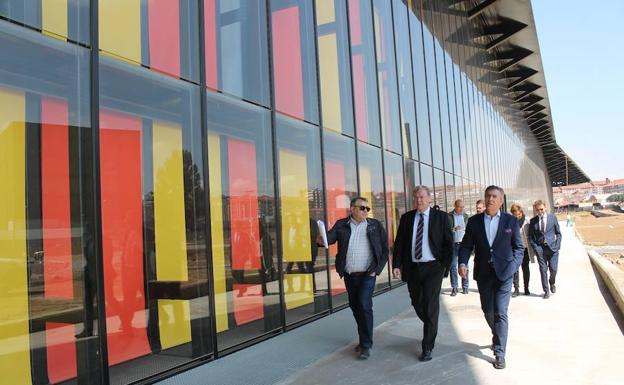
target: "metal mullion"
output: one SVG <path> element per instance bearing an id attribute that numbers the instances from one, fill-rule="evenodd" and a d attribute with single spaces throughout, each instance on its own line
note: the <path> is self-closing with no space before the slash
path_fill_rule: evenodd
<path id="1" fill-rule="evenodd" d="M 355 152 L 356 184 L 356 188 L 359 196 L 360 186 L 360 181 L 358 149 L 358 132 L 356 113 L 355 92 L 353 85 L 354 85 L 353 78 L 353 57 L 351 35 L 351 30 L 349 6 L 349 0 L 345 0 L 345 7 L 347 30 L 347 42 L 349 66 L 350 70 L 351 99 L 352 114 L 354 125 L 354 131 L 353 140 Z"/>
<path id="2" fill-rule="evenodd" d="M 399 121 L 401 121 L 401 111 L 402 111 L 400 90 L 399 89 L 399 78 L 397 54 L 396 41 L 396 33 L 394 29 L 395 24 L 394 20 L 394 8 L 392 1 L 390 6 L 391 24 L 393 32 L 392 35 L 395 62 L 396 84 L 396 88 L 397 96 L 399 101 L 398 105 L 399 109 Z M 403 137 L 403 126 L 401 125 L 401 130 L 400 134 L 401 140 L 401 174 L 403 178 L 402 188 L 405 198 L 403 209 L 407 212 L 407 198 L 405 182 L 405 153 Z M 411 50 L 411 40 L 409 32 L 409 7 L 405 4 L 405 9 L 407 20 L 409 50 L 410 64 L 412 59 Z M 388 271 L 389 279 L 389 287 L 393 289 L 392 273 L 392 269 L 389 265 Z M 384 176 L 384 192 L 386 188 L 385 171 L 385 163 L 382 159 L 382 163 L 384 166 L 382 173 Z M 409 74 L 411 78 L 413 92 L 414 94 L 413 77 L 413 66 Z M 415 113 L 415 96 L 413 105 Z M 396 284 L 401 286 L 401 281 Z M 385 153 L 382 150 L 382 158 Z M 407 143 L 408 146 L 411 146 L 411 143 Z M 416 125 L 416 132 L 417 130 L 417 123 Z M 398 221 L 401 218 L 397 218 Z M 418 138 L 417 132 L 416 137 Z"/>
<path id="3" fill-rule="evenodd" d="M 428 62 L 427 57 L 425 38 L 424 34 L 425 20 L 424 0 L 414 0 L 419 2 L 421 18 L 420 22 L 421 28 L 421 36 L 423 56 L 423 63 L 425 75 L 425 86 L 427 98 L 427 108 L 429 136 L 429 147 L 431 152 L 431 156 L 430 165 L 433 170 L 434 164 L 433 141 L 432 130 L 431 115 L 432 117 L 431 108 L 431 103 L 429 91 L 429 77 L 427 65 Z M 433 44 L 433 58 L 434 62 L 433 66 L 435 71 L 435 44 Z M 431 35 L 431 39 L 433 42 L 433 34 L 430 30 Z M 437 86 L 437 78 L 436 80 L 436 88 Z M 433 185 L 429 187 L 433 189 Z M 434 72 L 433 76 L 436 76 Z"/>
<path id="4" fill-rule="evenodd" d="M 312 7 L 314 35 L 315 39 L 314 40 L 317 87 L 317 97 L 319 129 L 319 135 L 321 176 L 323 192 L 323 206 L 324 222 L 327 223 L 328 214 L 327 209 L 325 169 L 324 150 L 324 142 L 323 133 L 324 131 L 322 109 L 322 100 L 321 77 L 319 64 L 318 29 L 316 14 L 316 0 L 315 0 Z M 326 273 L 328 293 L 328 311 L 331 312 L 332 306 L 331 283 L 331 278 L 329 270 L 329 250 L 328 247 L 325 251 Z M 338 50 L 338 32 L 336 29 L 336 46 Z M 312 265 L 312 274 L 315 274 L 314 267 Z M 338 23 L 337 16 L 333 23 Z M 314 302 L 315 300 L 315 293 L 313 293 Z M 334 13 L 336 5 L 334 1 Z M 313 281 L 314 283 L 314 277 L 312 277 Z"/>
<path id="5" fill-rule="evenodd" d="M 276 237 L 276 247 L 279 277 L 280 318 L 281 324 L 281 332 L 286 332 L 286 312 L 284 286 L 283 282 L 284 278 L 283 265 L 283 252 L 281 231 L 282 225 L 280 216 L 281 210 L 281 205 L 278 167 L 277 144 L 277 129 L 276 125 L 277 119 L 275 105 L 275 96 L 273 58 L 272 35 L 273 34 L 271 17 L 272 13 L 271 0 L 266 0 L 267 36 L 267 46 L 268 54 L 267 54 L 269 73 L 269 88 L 271 112 L 271 121 L 273 168 L 274 198 L 274 206 L 276 219 L 275 223 Z"/>
<path id="6" fill-rule="evenodd" d="M 446 96 L 445 101 L 447 108 L 446 119 L 448 123 L 448 127 L 449 141 L 450 145 L 448 150 L 450 153 L 450 169 L 448 172 L 445 164 L 446 160 L 444 158 L 444 173 L 449 172 L 454 175 L 455 172 L 453 158 L 453 142 L 451 117 L 450 95 L 447 68 L 447 56 L 450 56 L 449 52 L 446 50 L 444 42 L 445 28 L 445 24 L 448 24 L 444 17 L 445 13 L 441 13 L 438 17 L 439 22 L 440 42 L 440 46 L 442 50 L 442 66 L 444 70 L 444 85 Z M 442 129 L 442 138 L 443 156 L 448 151 L 444 147 L 444 132 Z M 445 186 L 445 201 L 446 199 L 446 184 Z"/>
<path id="7" fill-rule="evenodd" d="M 90 38 L 91 42 L 90 61 L 90 121 L 92 133 L 93 179 L 94 204 L 93 213 L 95 219 L 93 224 L 94 242 L 93 249 L 96 265 L 97 283 L 96 281 L 98 323 L 97 327 L 99 338 L 100 360 L 100 382 L 107 385 L 110 381 L 108 355 L 104 277 L 104 268 L 102 242 L 101 190 L 100 175 L 99 108 L 99 0 L 90 0 Z"/>
<path id="8" fill-rule="evenodd" d="M 208 157 L 208 138 L 207 115 L 207 90 L 206 73 L 205 50 L 205 10 L 203 1 L 199 1 L 198 6 L 199 62 L 200 94 L 200 126 L 202 142 L 201 146 L 202 152 L 202 156 L 204 187 L 204 200 L 205 214 L 206 218 L 204 227 L 205 235 L 208 282 L 208 292 L 210 315 L 210 332 L 212 336 L 212 353 L 214 358 L 219 358 L 216 324 L 216 313 L 214 283 L 214 275 L 212 253 L 212 237 L 211 218 L 210 195 L 210 177 Z"/>
<path id="9" fill-rule="evenodd" d="M 375 81 L 377 92 L 377 103 L 380 113 L 378 114 L 380 135 L 380 145 L 382 169 L 382 184 L 384 200 L 384 218 L 387 223 L 388 216 L 385 201 L 386 194 L 385 177 L 385 152 L 384 139 L 381 109 L 382 107 L 380 103 L 380 94 L 379 83 L 377 55 L 377 48 L 376 44 L 373 44 L 374 51 L 375 75 Z M 374 19 L 374 0 L 371 0 L 371 17 L 373 38 L 373 42 L 376 42 L 377 35 L 376 33 Z M 390 269 L 388 269 L 388 287 L 390 287 L 391 278 L 390 273 Z M 371 199 L 375 198 L 371 190 Z M 392 11 L 392 7 L 390 2 L 391 13 Z M 386 229 L 389 226 L 386 222 Z M 374 293 L 375 289 L 373 289 Z"/>
<path id="10" fill-rule="evenodd" d="M 416 87 L 414 75 L 414 59 L 412 43 L 412 36 L 410 18 L 410 8 L 408 4 L 406 4 L 408 21 L 407 22 L 408 37 L 409 45 L 409 51 L 411 71 L 412 84 L 413 104 L 416 120 L 415 124 L 416 130 L 416 145 L 417 161 L 420 165 L 421 160 L 420 153 L 420 141 L 418 119 L 418 114 L 416 92 Z M 413 157 L 412 160 L 416 160 Z M 419 177 L 420 180 L 420 174 Z"/>

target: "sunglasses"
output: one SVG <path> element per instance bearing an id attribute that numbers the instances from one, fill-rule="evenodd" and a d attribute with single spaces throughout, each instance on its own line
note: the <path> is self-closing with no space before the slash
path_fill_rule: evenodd
<path id="1" fill-rule="evenodd" d="M 355 207 L 362 211 L 370 212 L 371 208 L 366 206 L 353 206 Z"/>

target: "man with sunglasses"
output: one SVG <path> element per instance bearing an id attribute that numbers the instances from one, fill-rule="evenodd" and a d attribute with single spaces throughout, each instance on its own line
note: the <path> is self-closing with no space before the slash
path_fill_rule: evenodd
<path id="1" fill-rule="evenodd" d="M 545 203 L 541 200 L 534 201 L 534 210 L 537 215 L 530 220 L 528 238 L 534 251 L 537 256 L 543 289 L 544 293 L 543 298 L 548 300 L 550 293 L 556 293 L 555 279 L 557 272 L 559 251 L 561 243 L 561 234 L 559 225 L 556 216 L 547 212 Z M 550 271 L 550 278 L 548 278 L 548 271 Z"/>
<path id="2" fill-rule="evenodd" d="M 367 217 L 370 210 L 368 200 L 364 197 L 356 197 L 350 201 L 350 215 L 337 221 L 327 235 L 328 244 L 338 243 L 338 250 L 335 260 L 336 271 L 344 280 L 348 295 L 350 308 L 351 308 L 358 327 L 359 343 L 356 347 L 360 359 L 369 359 L 373 341 L 373 319 L 372 298 L 376 280 L 376 276 L 382 272 L 387 262 L 389 252 L 387 235 L 386 231 L 378 220 Z M 321 235 L 316 239 L 319 245 L 324 243 Z"/>
<path id="3" fill-rule="evenodd" d="M 446 212 L 430 208 L 431 196 L 429 188 L 425 186 L 417 186 L 413 192 L 413 204 L 415 208 L 401 216 L 394 245 L 392 265 L 393 269 L 393 276 L 407 282 L 412 305 L 423 324 L 422 352 L 419 358 L 422 362 L 432 360 L 432 352 L 437 334 L 439 313 L 439 299 L 444 272 L 450 268 L 453 249 L 453 238 L 449 218 Z"/>

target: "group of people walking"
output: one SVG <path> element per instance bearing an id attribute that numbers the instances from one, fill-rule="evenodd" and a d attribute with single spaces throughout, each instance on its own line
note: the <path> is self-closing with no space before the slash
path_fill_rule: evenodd
<path id="1" fill-rule="evenodd" d="M 561 236 L 556 217 L 546 212 L 546 205 L 541 201 L 535 201 L 534 208 L 537 215 L 528 221 L 520 205 L 511 206 L 511 214 L 501 211 L 504 195 L 503 189 L 497 186 L 486 187 L 484 199 L 477 202 L 476 214 L 470 217 L 464 211 L 464 201 L 456 200 L 453 211 L 449 213 L 431 207 L 431 192 L 427 186 L 417 186 L 413 192 L 413 209 L 401 216 L 392 253 L 392 275 L 407 283 L 411 303 L 423 325 L 423 336 L 419 358 L 422 362 L 431 360 L 438 331 L 439 301 L 443 279 L 449 272 L 451 276 L 451 297 L 458 294 L 458 274 L 462 281 L 462 294 L 469 294 L 469 259 L 474 255 L 473 277 L 477 284 L 483 313 L 492 333 L 492 348 L 495 358 L 493 365 L 498 369 L 504 369 L 508 329 L 508 307 L 511 297 L 519 295 L 519 270 L 522 265 L 525 293 L 529 296 L 529 261 L 537 255 L 545 298 L 556 291 L 555 281 Z M 373 343 L 373 321 L 372 298 L 376 278 L 383 270 L 388 260 L 389 252 L 387 233 L 380 222 L 366 216 L 370 210 L 366 197 L 356 197 L 351 200 L 349 216 L 338 221 L 327 234 L 328 244 L 339 243 L 336 258 L 336 271 L 344 279 L 352 311 L 358 328 L 359 342 L 355 349 L 360 359 L 369 359 Z M 321 244 L 323 239 L 319 236 L 317 243 Z"/>
<path id="2" fill-rule="evenodd" d="M 555 215 L 547 212 L 546 205 L 542 200 L 536 200 L 533 205 L 534 217 L 529 219 L 520 205 L 515 203 L 510 206 L 510 213 L 517 219 L 524 248 L 523 257 L 521 265 L 523 279 L 524 295 L 531 295 L 529 286 L 530 278 L 530 263 L 538 262 L 543 291 L 543 298 L 548 299 L 551 293 L 556 293 L 555 281 L 557 270 L 561 235 L 559 225 Z M 464 203 L 462 199 L 457 199 L 454 204 L 454 209 L 449 214 L 454 241 L 453 250 L 453 255 L 450 268 L 451 296 L 456 296 L 458 292 L 458 260 L 461 243 L 465 233 L 465 226 L 468 220 L 468 216 L 464 211 Z M 513 274 L 513 286 L 512 297 L 520 296 L 520 269 Z M 468 273 L 465 278 L 461 278 L 461 289 L 463 294 L 469 294 L 469 278 Z M 477 200 L 476 205 L 476 215 L 481 214 L 485 208 L 483 200 Z"/>

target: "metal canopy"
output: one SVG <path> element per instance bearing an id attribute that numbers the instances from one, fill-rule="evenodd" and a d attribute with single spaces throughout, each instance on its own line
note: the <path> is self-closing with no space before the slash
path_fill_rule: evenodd
<path id="1" fill-rule="evenodd" d="M 465 18 L 460 27 L 449 31 L 447 35 L 441 37 L 449 44 L 469 45 L 476 52 L 459 65 L 475 66 L 486 70 L 485 75 L 472 81 L 486 94 L 496 99 L 501 111 L 510 124 L 524 127 L 531 132 L 539 144 L 552 185 L 557 186 L 587 182 L 589 178 L 577 164 L 556 143 L 538 40 L 530 0 L 427 0 L 434 9 Z M 461 61 L 454 57 L 455 62 Z"/>

